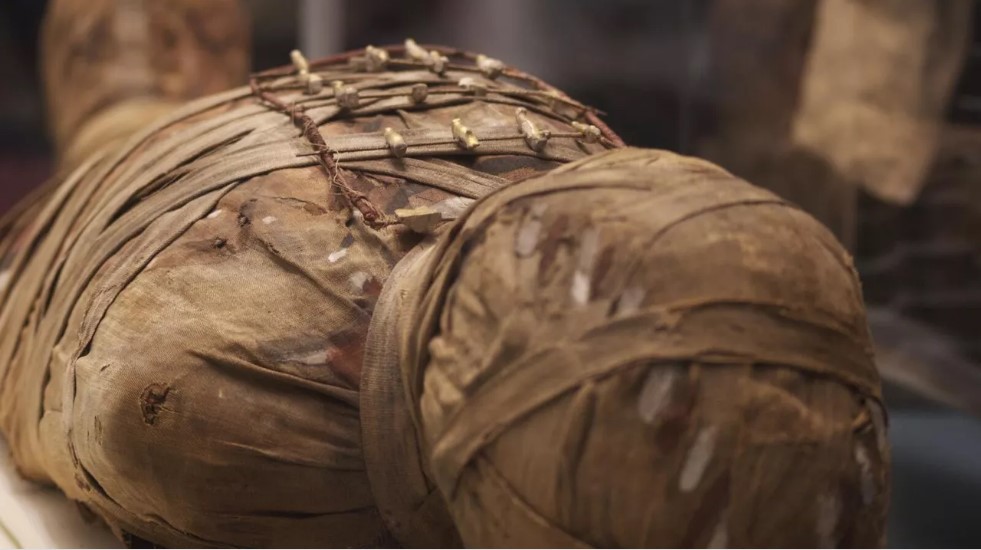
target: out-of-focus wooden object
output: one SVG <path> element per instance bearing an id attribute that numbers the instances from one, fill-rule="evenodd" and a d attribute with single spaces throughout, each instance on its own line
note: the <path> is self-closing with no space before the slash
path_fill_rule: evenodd
<path id="1" fill-rule="evenodd" d="M 150 0 L 52 0 L 42 31 L 42 67 L 47 103 L 48 122 L 62 167 L 74 166 L 107 143 L 120 140 L 187 100 L 222 91 L 245 83 L 249 68 L 249 35 L 246 13 L 238 0 L 172 0 L 165 2 Z"/>
<path id="2" fill-rule="evenodd" d="M 827 161 L 812 153 L 791 147 L 791 132 L 798 107 L 801 83 L 810 45 L 818 0 L 714 0 L 710 14 L 712 73 L 716 123 L 715 131 L 700 144 L 700 153 L 734 173 L 768 189 L 801 206 L 830 228 L 848 249 L 854 245 L 855 203 L 855 188 L 835 173 Z"/>
<path id="3" fill-rule="evenodd" d="M 880 199 L 900 204 L 910 204 L 920 191 L 936 152 L 944 113 L 962 65 L 970 31 L 971 0 L 823 0 L 818 8 L 812 46 L 801 88 L 801 100 L 793 131 L 793 142 L 829 161 L 844 178 L 855 182 Z"/>
<path id="4" fill-rule="evenodd" d="M 981 148 L 981 134 L 976 129 L 946 125 L 944 118 L 965 57 L 972 2 L 965 0 L 716 0 L 713 4 L 711 37 L 714 65 L 717 131 L 703 143 L 701 153 L 736 173 L 796 203 L 826 224 L 856 257 L 866 301 L 875 308 L 869 319 L 877 347 L 877 361 L 885 381 L 929 400 L 975 413 L 981 411 L 977 366 L 981 360 L 978 314 L 981 292 L 977 251 L 981 249 Z"/>
<path id="5" fill-rule="evenodd" d="M 817 0 L 715 0 L 709 19 L 710 43 L 714 82 L 713 90 L 718 126 L 708 152 L 725 166 L 735 169 L 752 166 L 787 142 L 797 101 L 803 66 L 806 58 Z"/>

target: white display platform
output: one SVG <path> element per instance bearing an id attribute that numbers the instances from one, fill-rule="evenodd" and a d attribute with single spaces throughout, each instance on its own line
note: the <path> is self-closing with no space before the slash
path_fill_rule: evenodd
<path id="1" fill-rule="evenodd" d="M 24 480 L 15 472 L 6 443 L 0 438 L 0 549 L 15 548 L 125 548 L 104 526 L 89 524 L 83 519 L 76 505 L 55 489 L 42 487 Z"/>

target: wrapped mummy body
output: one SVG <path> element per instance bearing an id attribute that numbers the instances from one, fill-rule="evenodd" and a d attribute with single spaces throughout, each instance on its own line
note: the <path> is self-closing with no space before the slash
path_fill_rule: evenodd
<path id="1" fill-rule="evenodd" d="M 858 285 L 848 259 L 829 232 L 800 210 L 704 161 L 658 151 L 623 149 L 590 157 L 492 194 L 474 206 L 438 245 L 412 260 L 419 273 L 387 288 L 375 320 L 385 320 L 391 291 L 402 293 L 402 324 L 415 328 L 402 336 L 400 365 L 429 449 L 432 472 L 468 545 L 572 547 L 728 546 L 741 547 L 876 546 L 883 534 L 888 460 L 882 411 Z"/>
<path id="2" fill-rule="evenodd" d="M 369 487 L 361 451 L 358 390 L 364 343 L 374 303 L 394 264 L 425 236 L 406 226 L 416 217 L 452 220 L 475 199 L 512 182 L 607 148 L 613 135 L 589 142 L 570 116 L 588 116 L 580 106 L 512 70 L 494 80 L 483 76 L 472 57 L 452 54 L 442 75 L 394 50 L 389 68 L 368 73 L 364 54 L 340 57 L 309 69 L 324 81 L 344 83 L 308 94 L 306 77 L 293 68 L 256 78 L 259 89 L 241 88 L 194 103 L 130 140 L 122 150 L 93 156 L 31 210 L 29 227 L 11 236 L 21 243 L 10 257 L 11 284 L 4 289 L 2 424 L 23 474 L 55 484 L 126 532 L 169 545 L 371 545 L 386 532 Z M 521 122 L 552 134 L 540 152 L 529 147 Z M 312 120 L 324 143 L 312 143 L 305 122 Z M 326 175 L 320 153 L 343 168 Z M 474 149 L 460 138 L 460 127 L 480 141 Z M 335 88 L 360 102 L 343 106 Z M 403 152 L 392 146 L 393 133 L 407 146 Z"/>
<path id="3" fill-rule="evenodd" d="M 847 258 L 830 234 L 805 214 L 709 164 L 663 152 L 626 149 L 585 108 L 531 77 L 481 58 L 445 49 L 424 50 L 410 46 L 359 52 L 257 76 L 252 85 L 191 103 L 115 148 L 89 155 L 79 167 L 3 224 L 0 331 L 0 425 L 23 475 L 56 485 L 119 533 L 173 546 L 404 546 L 775 545 L 877 545 L 883 532 L 888 458 L 883 417 L 857 280 Z"/>

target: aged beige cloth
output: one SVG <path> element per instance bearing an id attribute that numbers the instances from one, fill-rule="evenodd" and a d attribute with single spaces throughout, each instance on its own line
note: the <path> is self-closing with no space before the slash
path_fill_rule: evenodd
<path id="1" fill-rule="evenodd" d="M 369 340 L 401 351 L 389 361 L 402 367 L 405 395 L 423 435 L 433 479 L 443 493 L 465 543 L 471 547 L 699 547 L 882 546 L 888 497 L 888 449 L 879 386 L 858 280 L 847 254 L 824 227 L 794 206 L 706 162 L 661 151 L 624 149 L 595 155 L 499 191 L 480 201 L 435 245 L 405 260 L 383 294 Z"/>
<path id="2" fill-rule="evenodd" d="M 243 87 L 195 102 L 129 140 L 125 146 L 96 154 L 5 223 L 0 350 L 0 424 L 22 475 L 55 485 L 106 521 L 123 538 L 134 536 L 170 546 L 370 546 L 392 542 L 383 503 L 374 497 L 362 450 L 359 393 L 364 342 L 375 301 L 396 262 L 424 237 L 399 223 L 372 228 L 358 209 L 349 207 L 319 164 L 312 143 L 295 127 L 296 110 L 281 112 Z M 451 221 L 473 200 L 497 188 L 613 145 L 612 133 L 591 144 L 568 115 L 591 120 L 581 107 L 538 81 L 513 70 L 493 80 L 475 66 L 475 57 L 441 49 L 451 58 L 443 75 L 395 49 L 389 69 L 366 73 L 363 55 L 347 55 L 319 64 L 312 70 L 326 81 L 341 80 L 361 95 L 359 106 L 342 106 L 331 85 L 308 96 L 302 78 L 290 69 L 259 77 L 260 87 L 287 104 L 303 106 L 341 166 L 347 185 L 394 219 L 399 209 L 427 207 Z M 402 544 L 452 544 L 457 535 L 449 519 Z M 518 118 L 554 135 L 538 152 L 527 143 Z M 470 151 L 455 140 L 451 120 L 457 119 L 484 142 Z M 396 159 L 382 132 L 387 126 L 400 131 L 409 149 Z M 411 91 L 419 85 L 430 89 L 421 103 Z"/>

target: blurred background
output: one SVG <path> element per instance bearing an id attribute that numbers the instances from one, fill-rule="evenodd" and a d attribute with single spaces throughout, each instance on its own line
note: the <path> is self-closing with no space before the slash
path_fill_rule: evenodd
<path id="1" fill-rule="evenodd" d="M 887 386 L 894 465 L 890 547 L 971 546 L 981 545 L 981 526 L 976 520 L 981 504 L 981 380 L 981 9 L 974 0 L 681 0 L 425 0 L 397 3 L 374 0 L 247 0 L 253 23 L 252 68 L 259 70 L 287 63 L 289 50 L 298 46 L 311 58 L 372 44 L 401 43 L 406 37 L 485 53 L 539 76 L 586 103 L 601 109 L 608 124 L 631 145 L 664 148 L 705 157 L 801 205 L 828 225 L 854 254 L 870 309 L 870 322 Z M 0 5 L 0 214 L 53 172 L 38 75 L 38 36 L 44 0 L 4 0 Z M 862 44 L 865 36 L 882 38 L 873 49 Z"/>

